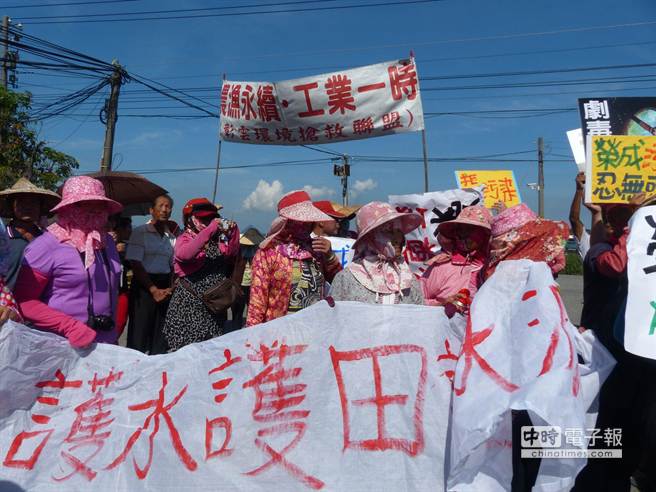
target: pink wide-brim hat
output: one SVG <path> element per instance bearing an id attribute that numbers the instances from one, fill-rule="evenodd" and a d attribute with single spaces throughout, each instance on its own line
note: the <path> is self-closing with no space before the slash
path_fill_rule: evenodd
<path id="1" fill-rule="evenodd" d="M 443 222 L 438 225 L 438 232 L 444 232 L 454 225 L 459 224 L 469 225 L 479 227 L 490 231 L 492 226 L 493 218 L 489 210 L 483 206 L 477 205 L 464 208 L 456 218 L 447 222 Z"/>
<path id="2" fill-rule="evenodd" d="M 321 211 L 320 209 L 313 205 L 309 194 L 302 190 L 295 190 L 283 196 L 278 203 L 278 213 L 280 217 L 299 222 L 320 222 L 334 220 L 330 216 Z"/>
<path id="3" fill-rule="evenodd" d="M 516 229 L 537 218 L 537 215 L 526 205 L 522 203 L 506 209 L 501 212 L 493 219 L 492 228 L 492 237 L 496 237 Z"/>
<path id="4" fill-rule="evenodd" d="M 360 208 L 356 215 L 356 224 L 358 232 L 358 238 L 354 243 L 353 248 L 371 232 L 383 225 L 393 221 L 398 223 L 399 228 L 405 235 L 418 227 L 422 222 L 422 218 L 419 214 L 399 212 L 390 204 L 383 202 L 370 202 Z"/>
<path id="5" fill-rule="evenodd" d="M 77 176 L 68 179 L 65 183 L 62 190 L 62 200 L 58 205 L 51 209 L 51 212 L 55 213 L 73 204 L 84 202 L 90 202 L 103 203 L 111 216 L 122 211 L 123 207 L 120 203 L 108 198 L 107 198 L 104 187 L 101 181 L 87 176 Z"/>

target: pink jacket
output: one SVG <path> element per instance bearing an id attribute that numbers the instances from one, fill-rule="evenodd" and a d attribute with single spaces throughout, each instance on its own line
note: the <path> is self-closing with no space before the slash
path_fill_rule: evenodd
<path id="1" fill-rule="evenodd" d="M 440 263 L 433 263 L 420 279 L 422 286 L 426 305 L 431 305 L 436 306 L 443 305 L 448 298 L 453 296 L 458 293 L 461 289 L 468 289 L 472 298 L 477 291 L 481 283 L 480 271 L 483 269 L 483 262 L 475 262 L 464 265 L 458 265 L 454 264 L 450 261 Z"/>
<path id="2" fill-rule="evenodd" d="M 177 276 L 182 277 L 189 275 L 196 272 L 202 268 L 205 258 L 205 254 L 204 247 L 218 228 L 218 223 L 214 220 L 210 225 L 197 234 L 192 233 L 187 230 L 177 238 L 174 250 L 174 270 Z M 240 249 L 240 233 L 237 225 L 231 230 L 228 242 L 220 244 L 219 248 L 222 254 L 228 257 L 236 257 Z"/>

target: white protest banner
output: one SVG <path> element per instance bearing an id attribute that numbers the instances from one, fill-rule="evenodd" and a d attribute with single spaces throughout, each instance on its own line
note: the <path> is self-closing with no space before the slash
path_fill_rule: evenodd
<path id="1" fill-rule="evenodd" d="M 276 83 L 268 82 L 224 81 L 221 89 L 220 124 L 220 137 L 224 140 L 238 143 L 272 145 L 303 145 L 369 138 L 397 133 L 419 131 L 424 129 L 424 122 L 417 70 L 414 60 L 398 60 Z"/>
<path id="2" fill-rule="evenodd" d="M 74 351 L 65 339 L 8 322 L 0 332 L 0 484 L 13 484 L 27 491 L 173 491 L 188 490 L 257 491 L 349 490 L 440 491 L 445 489 L 444 469 L 451 386 L 436 360 L 438 348 L 446 346 L 450 326 L 441 308 L 420 306 L 374 306 L 357 303 L 338 303 L 333 309 L 323 301 L 299 313 L 184 348 L 170 355 L 147 356 L 132 350 L 102 344 L 86 351 Z"/>
<path id="3" fill-rule="evenodd" d="M 586 164 L 586 158 L 585 147 L 582 130 L 580 128 L 572 130 L 566 132 L 573 156 L 579 172 L 585 172 Z"/>
<path id="4" fill-rule="evenodd" d="M 494 274 L 475 295 L 468 322 L 462 319 L 463 335 L 462 350 L 455 369 L 451 435 L 450 471 L 447 488 L 453 491 L 509 491 L 512 477 L 512 446 L 520 446 L 530 454 L 536 447 L 575 452 L 586 449 L 591 419 L 585 413 L 597 411 L 591 405 L 598 393 L 599 388 L 614 365 L 614 360 L 591 333 L 584 338 L 569 321 L 558 288 L 547 264 L 520 260 L 502 262 Z M 534 491 L 570 491 L 579 471 L 585 464 L 585 459 L 564 456 L 542 459 Z M 546 434 L 530 429 L 522 430 L 520 442 L 513 442 L 511 410 L 528 410 L 530 421 L 521 425 L 548 426 Z M 438 359 L 449 360 L 452 351 L 446 346 Z M 578 364 L 577 353 L 582 353 L 584 364 Z"/>
<path id="5" fill-rule="evenodd" d="M 628 351 L 639 356 L 656 359 L 656 206 L 646 206 L 636 211 L 629 224 L 630 231 L 627 243 L 628 263 L 627 267 L 628 277 L 628 294 L 625 318 L 624 348 Z"/>
<path id="6" fill-rule="evenodd" d="M 431 258 L 439 249 L 437 238 L 437 226 L 442 222 L 455 219 L 464 208 L 483 203 L 483 196 L 482 187 L 431 192 L 422 194 L 390 195 L 387 200 L 400 212 L 414 212 L 422 216 L 423 220 L 419 228 L 406 235 L 406 245 L 403 253 L 406 260 L 415 274 L 420 275 L 425 271 L 424 262 Z"/>
<path id="7" fill-rule="evenodd" d="M 333 251 L 341 261 L 342 267 L 344 267 L 353 260 L 354 252 L 352 248 L 355 241 L 355 239 L 349 238 L 344 238 L 331 236 L 327 236 L 326 239 L 330 240 Z"/>

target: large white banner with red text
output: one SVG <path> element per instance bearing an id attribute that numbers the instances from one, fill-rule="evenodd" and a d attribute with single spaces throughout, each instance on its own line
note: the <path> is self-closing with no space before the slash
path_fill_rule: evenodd
<path id="1" fill-rule="evenodd" d="M 273 83 L 267 82 L 224 81 L 221 90 L 220 121 L 220 136 L 223 140 L 240 143 L 278 145 L 304 145 L 367 138 L 399 133 L 424 130 L 424 123 L 417 70 L 414 60 L 399 60 L 331 73 Z"/>
<path id="2" fill-rule="evenodd" d="M 451 386 L 436 358 L 438 349 L 446 343 L 449 327 L 442 309 L 419 306 L 375 306 L 341 302 L 333 309 L 323 302 L 299 313 L 185 348 L 172 354 L 149 357 L 128 349 L 105 345 L 83 352 L 74 351 L 63 338 L 11 324 L 0 330 L 0 490 L 3 479 L 28 490 L 174 491 L 185 490 L 256 491 L 349 490 L 444 491 L 446 442 Z"/>
<path id="3" fill-rule="evenodd" d="M 426 269 L 424 263 L 438 252 L 440 248 L 437 239 L 438 234 L 437 228 L 440 223 L 455 219 L 459 215 L 463 208 L 474 205 L 483 204 L 483 187 L 459 189 L 431 192 L 422 194 L 392 195 L 388 197 L 389 202 L 400 212 L 413 212 L 422 216 L 423 220 L 420 227 L 406 235 L 406 245 L 403 253 L 406 260 L 415 274 L 420 277 Z"/>
<path id="4" fill-rule="evenodd" d="M 510 409 L 528 409 L 534 424 L 576 429 L 586 427 L 586 413 L 613 361 L 594 339 L 585 341 L 570 323 L 547 264 L 524 261 L 503 262 L 475 298 L 470 319 L 447 319 L 442 308 L 404 305 L 386 306 L 344 302 L 331 309 L 325 301 L 289 316 L 164 355 L 150 357 L 128 349 L 105 345 L 76 352 L 65 339 L 11 323 L 0 329 L 0 490 L 12 485 L 28 491 L 98 490 L 114 492 L 155 490 L 288 491 L 318 490 L 341 491 L 509 491 L 512 479 Z M 543 460 L 535 490 L 569 491 L 584 459 Z"/>

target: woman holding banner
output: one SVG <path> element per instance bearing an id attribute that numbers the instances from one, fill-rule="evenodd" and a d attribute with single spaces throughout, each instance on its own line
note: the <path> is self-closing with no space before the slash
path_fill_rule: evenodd
<path id="1" fill-rule="evenodd" d="M 252 263 L 252 281 L 246 326 L 251 326 L 278 318 L 292 312 L 296 312 L 317 302 L 324 298 L 324 285 L 326 281 L 332 281 L 336 273 L 342 269 L 340 261 L 332 251 L 330 241 L 322 237 L 311 238 L 313 223 L 333 220 L 313 205 L 309 195 L 304 191 L 300 190 L 291 192 L 282 197 L 278 204 L 279 217 L 274 220 L 266 239 L 261 243 Z"/>
<path id="2" fill-rule="evenodd" d="M 440 223 L 438 227 L 438 240 L 443 250 L 426 263 L 429 267 L 422 277 L 423 290 L 427 305 L 444 306 L 448 316 L 452 316 L 457 312 L 466 312 L 470 299 L 482 284 L 482 273 L 487 263 L 492 221 L 492 215 L 484 206 L 472 206 L 464 209 L 455 220 Z"/>
<path id="3" fill-rule="evenodd" d="M 346 268 L 335 276 L 330 294 L 336 301 L 355 301 L 373 304 L 423 304 L 424 300 L 420 284 L 414 276 L 401 253 L 405 242 L 405 235 L 418 227 L 422 219 L 419 215 L 412 213 L 399 213 L 389 204 L 381 202 L 372 202 L 359 209 L 356 218 L 358 238 L 354 244 L 354 259 Z"/>

